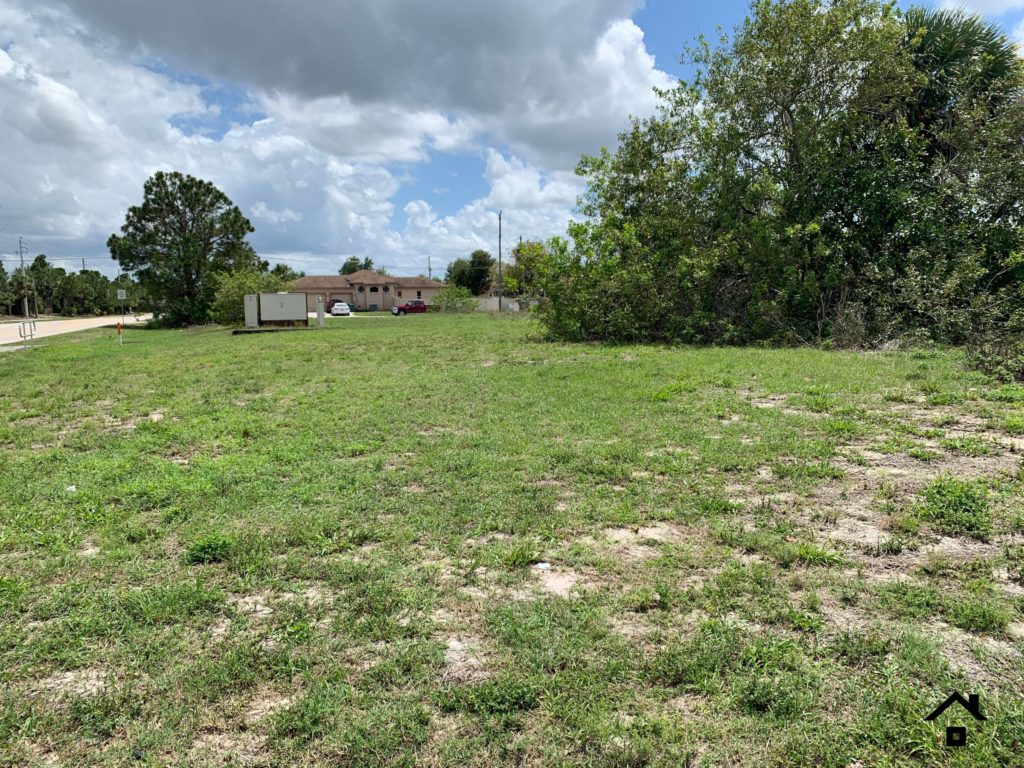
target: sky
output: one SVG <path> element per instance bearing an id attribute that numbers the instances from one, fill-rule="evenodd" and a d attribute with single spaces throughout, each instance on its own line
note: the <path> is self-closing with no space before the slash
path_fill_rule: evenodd
<path id="1" fill-rule="evenodd" d="M 447 263 L 480 247 L 497 254 L 498 211 L 503 211 L 504 243 L 564 234 L 583 184 L 573 171 L 580 156 L 614 144 L 632 116 L 646 117 L 656 109 L 655 87 L 668 87 L 685 73 L 678 56 L 698 34 L 714 35 L 719 25 L 729 30 L 745 17 L 747 2 L 675 0 L 311 0 L 178 0 L 158 3 L 135 0 L 0 0 L 0 257 L 9 269 L 17 264 L 18 237 L 25 237 L 29 258 L 43 252 L 58 266 L 117 272 L 104 243 L 122 225 L 127 207 L 141 202 L 143 182 L 157 170 L 176 170 L 212 181 L 238 205 L 256 228 L 249 240 L 264 259 L 313 274 L 334 274 L 349 255 L 370 259 L 395 275 L 442 274 Z M 1024 41 L 1024 0 L 972 0 L 968 7 L 1001 24 L 1014 39 Z"/>

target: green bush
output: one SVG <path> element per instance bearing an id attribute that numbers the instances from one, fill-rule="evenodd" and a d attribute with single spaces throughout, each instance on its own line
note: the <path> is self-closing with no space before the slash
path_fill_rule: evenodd
<path id="1" fill-rule="evenodd" d="M 257 294 L 261 292 L 276 292 L 289 290 L 291 284 L 288 280 L 271 274 L 254 271 L 223 272 L 215 276 L 215 294 L 211 309 L 211 320 L 222 325 L 241 325 L 244 321 L 244 296 L 248 294 Z"/>
<path id="2" fill-rule="evenodd" d="M 441 312 L 456 313 L 468 313 L 477 309 L 478 304 L 472 293 L 466 288 L 454 285 L 449 285 L 439 293 L 431 302 L 431 308 Z"/>
<path id="3" fill-rule="evenodd" d="M 933 523 L 939 531 L 951 535 L 965 535 L 984 541 L 992 535 L 993 522 L 985 488 L 976 482 L 960 480 L 950 476 L 939 477 L 923 492 L 923 501 L 917 506 L 921 516 Z"/>

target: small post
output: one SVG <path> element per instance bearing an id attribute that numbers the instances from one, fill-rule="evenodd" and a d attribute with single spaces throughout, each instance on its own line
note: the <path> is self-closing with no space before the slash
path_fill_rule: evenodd
<path id="1" fill-rule="evenodd" d="M 319 328 L 325 328 L 325 304 L 322 296 L 317 295 L 317 324 Z"/>
<path id="2" fill-rule="evenodd" d="M 125 309 L 126 289 L 122 288 L 117 288 L 117 297 L 120 302 L 121 306 L 122 314 L 121 326 L 125 325 Z"/>

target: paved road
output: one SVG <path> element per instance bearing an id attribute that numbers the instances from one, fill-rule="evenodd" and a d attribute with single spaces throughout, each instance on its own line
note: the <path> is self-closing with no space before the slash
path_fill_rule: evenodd
<path id="1" fill-rule="evenodd" d="M 112 316 L 42 321 L 36 322 L 35 339 L 56 335 L 75 332 L 115 324 L 121 320 L 120 314 Z M 0 323 L 0 344 L 20 343 L 21 339 L 19 335 L 19 323 Z M 152 316 L 148 315 L 141 315 L 137 318 L 130 314 L 125 317 L 125 326 L 147 321 Z"/>

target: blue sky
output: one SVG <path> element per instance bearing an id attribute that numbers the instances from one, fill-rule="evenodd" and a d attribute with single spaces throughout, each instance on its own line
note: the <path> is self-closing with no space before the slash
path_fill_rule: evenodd
<path id="1" fill-rule="evenodd" d="M 481 247 L 497 250 L 497 210 L 504 210 L 506 240 L 563 234 L 582 186 L 572 171 L 580 155 L 613 143 L 631 115 L 647 115 L 656 107 L 651 88 L 688 74 L 677 60 L 687 41 L 739 24 L 748 8 L 744 2 L 686 3 L 674 0 L 571 0 L 559 3 L 507 0 L 484 5 L 471 0 L 394 0 L 386 5 L 367 0 L 295 0 L 288 4 L 260 3 L 261 12 L 251 13 L 251 0 L 180 0 L 172 4 L 139 3 L 134 0 L 0 0 L 0 113 L 6 137 L 0 148 L 0 256 L 9 267 L 20 234 L 28 239 L 31 253 L 45 252 L 64 266 L 115 270 L 104 245 L 130 205 L 139 202 L 143 181 L 156 170 L 179 170 L 212 180 L 234 200 L 257 228 L 251 241 L 264 257 L 315 273 L 333 272 L 350 255 L 368 257 L 397 274 L 417 274 Z M 1016 39 L 1024 38 L 1024 0 L 977 0 L 972 7 L 1002 24 Z"/>

